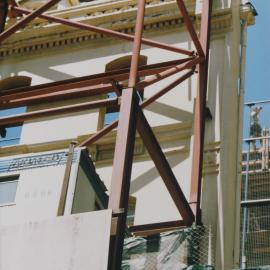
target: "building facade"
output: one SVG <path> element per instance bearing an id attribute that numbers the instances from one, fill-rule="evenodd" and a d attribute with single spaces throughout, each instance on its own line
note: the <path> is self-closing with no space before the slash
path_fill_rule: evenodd
<path id="1" fill-rule="evenodd" d="M 239 248 L 241 160 L 241 137 L 245 58 L 245 42 L 246 28 L 254 22 L 254 15 L 250 6 L 241 1 L 215 0 L 213 5 L 210 46 L 206 120 L 204 144 L 203 175 L 201 206 L 203 224 L 211 229 L 213 251 L 211 256 L 216 269 L 230 269 L 238 266 L 239 260 Z M 9 226 L 41 221 L 45 229 L 47 223 L 61 222 L 56 218 L 61 196 L 61 184 L 65 176 L 65 169 L 57 166 L 40 165 L 44 159 L 38 161 L 36 167 L 27 165 L 36 155 L 52 155 L 67 149 L 72 141 L 81 142 L 118 118 L 117 108 L 107 109 L 87 109 L 82 112 L 66 113 L 55 116 L 45 116 L 36 120 L 27 120 L 14 127 L 4 126 L 6 134 L 0 149 L 1 162 L 5 164 L 23 157 L 22 163 L 1 173 L 1 184 L 12 183 L 6 189 L 12 194 L 3 199 L 0 209 L 0 225 L 7 230 Z M 30 77 L 32 86 L 64 80 L 71 80 L 78 77 L 128 68 L 130 67 L 132 43 L 109 38 L 104 35 L 77 29 L 55 23 L 49 23 L 42 19 L 35 19 L 22 30 L 18 31 L 0 45 L 1 88 L 6 92 L 8 85 Z M 144 112 L 185 195 L 189 197 L 192 166 L 194 111 L 197 86 L 196 74 L 144 109 Z M 130 191 L 134 216 L 130 222 L 136 225 L 174 221 L 181 218 L 166 189 L 164 184 L 139 135 L 136 134 Z M 136 21 L 137 1 L 129 0 L 101 0 L 91 1 L 65 0 L 46 13 L 49 15 L 133 34 Z M 102 190 L 102 181 L 110 193 L 111 187 L 111 177 L 116 135 L 117 129 L 95 143 L 86 146 L 98 176 L 100 187 L 77 188 L 83 196 L 91 197 L 93 201 L 76 201 L 76 182 L 69 181 L 67 192 L 69 206 L 65 210 L 63 219 L 70 219 L 72 214 L 102 209 L 100 199 L 88 194 Z M 194 50 L 192 41 L 187 32 L 175 0 L 147 0 L 144 27 L 144 37 L 188 50 Z M 32 112 L 85 102 L 92 102 L 108 96 L 104 94 L 99 96 L 83 97 L 74 95 L 66 99 L 31 104 L 25 108 L 15 102 L 17 109 L 7 112 L 16 114 L 20 111 Z M 176 53 L 142 45 L 139 66 L 154 64 L 158 62 L 180 59 Z M 185 3 L 195 28 L 199 32 L 202 7 L 202 1 L 188 0 Z M 139 98 L 145 100 L 176 79 L 178 75 L 174 75 L 145 89 Z M 86 236 L 97 241 L 102 233 L 104 238 L 111 224 L 108 220 L 109 210 L 105 210 L 100 234 Z M 19 6 L 26 9 L 39 8 L 45 1 L 18 1 Z M 96 217 L 83 216 L 80 225 L 84 233 L 86 221 Z M 100 241 L 104 244 L 98 248 L 107 250 L 102 253 L 104 257 L 108 252 L 108 240 Z M 75 257 L 73 267 L 70 261 L 65 262 L 74 270 L 80 257 Z M 18 20 L 13 17 L 7 21 L 6 27 L 10 27 Z M 75 201 L 78 211 L 72 212 Z M 93 230 L 98 230 L 98 225 L 93 223 Z M 110 92 L 109 97 L 114 98 L 114 94 Z M 90 262 L 84 261 L 84 268 Z M 71 166 L 77 166 L 75 160 Z M 93 215 L 99 215 L 94 211 Z"/>

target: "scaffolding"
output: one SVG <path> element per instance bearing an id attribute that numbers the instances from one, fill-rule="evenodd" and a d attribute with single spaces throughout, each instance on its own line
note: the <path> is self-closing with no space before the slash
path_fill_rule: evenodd
<path id="1" fill-rule="evenodd" d="M 242 178 L 241 201 L 241 256 L 240 260 L 242 269 L 264 269 L 262 267 L 269 267 L 270 263 L 270 190 L 270 182 L 269 159 L 270 155 L 269 148 L 269 119 L 270 101 L 261 101 L 257 102 L 251 102 L 246 104 L 245 111 L 247 115 L 245 118 L 245 127 L 246 137 L 244 140 L 242 159 Z"/>
<path id="2" fill-rule="evenodd" d="M 0 44 L 18 30 L 24 27 L 31 21 L 38 17 L 48 21 L 58 23 L 75 28 L 94 32 L 120 39 L 133 42 L 133 48 L 130 69 L 122 69 L 83 77 L 16 89 L 1 91 L 0 108 L 4 109 L 41 103 L 51 101 L 93 96 L 111 92 L 115 92 L 117 97 L 25 113 L 17 115 L 0 118 L 0 126 L 8 127 L 31 119 L 37 119 L 43 116 L 49 116 L 98 108 L 120 108 L 119 121 L 115 121 L 81 143 L 77 147 L 89 146 L 117 127 L 117 133 L 110 193 L 109 198 L 108 208 L 113 210 L 113 221 L 115 235 L 111 237 L 109 264 L 111 269 L 121 269 L 122 255 L 126 225 L 126 219 L 136 129 L 141 137 L 182 218 L 174 222 L 144 225 L 139 228 L 133 227 L 133 231 L 152 234 L 156 231 L 163 231 L 191 226 L 195 221 L 197 225 L 201 224 L 201 211 L 200 207 L 201 193 L 202 167 L 207 85 L 209 52 L 210 22 L 212 6 L 212 0 L 203 0 L 200 37 L 196 32 L 183 0 L 176 0 L 180 13 L 196 50 L 191 51 L 141 37 L 143 33 L 146 0 L 139 0 L 135 30 L 133 35 L 44 14 L 49 9 L 61 0 L 50 0 L 42 6 L 33 11 L 19 7 L 15 0 L 5 0 L 0 2 Z M 198 82 L 194 121 L 194 138 L 190 197 L 186 198 L 142 110 L 198 71 Z M 139 66 L 139 57 L 142 44 L 185 55 L 182 59 L 149 65 Z M 143 89 L 147 92 L 147 87 L 182 71 L 187 72 L 146 100 L 140 101 L 137 93 Z M 22 18 L 9 28 L 5 29 L 6 20 L 16 17 Z M 128 80 L 128 87 L 124 86 L 123 81 Z"/>

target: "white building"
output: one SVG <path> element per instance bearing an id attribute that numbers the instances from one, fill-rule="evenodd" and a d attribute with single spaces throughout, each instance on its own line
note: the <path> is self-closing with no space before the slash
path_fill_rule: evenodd
<path id="1" fill-rule="evenodd" d="M 213 9 L 210 54 L 207 105 L 213 117 L 206 120 L 202 197 L 201 207 L 203 224 L 210 227 L 214 237 L 213 245 L 216 270 L 231 269 L 237 266 L 239 259 L 239 214 L 241 163 L 241 142 L 242 112 L 245 60 L 245 45 L 246 26 L 255 23 L 251 8 L 238 0 L 215 0 Z M 66 225 L 68 235 L 74 228 L 74 218 L 69 214 L 95 210 L 94 195 L 83 201 L 75 208 L 76 196 L 87 196 L 94 190 L 87 181 L 83 183 L 88 187 L 79 189 L 75 188 L 84 177 L 77 176 L 79 161 L 74 160 L 67 192 L 67 203 L 64 217 L 56 218 L 65 171 L 64 164 L 49 166 L 50 158 L 36 168 L 27 165 L 30 159 L 40 156 L 55 155 L 66 150 L 72 140 L 81 142 L 104 126 L 104 119 L 109 122 L 116 116 L 103 109 L 95 109 L 81 112 L 45 117 L 35 120 L 25 121 L 22 126 L 19 143 L 12 145 L 7 145 L 0 148 L 0 163 L 10 167 L 1 171 L 0 194 L 0 220 L 1 230 L 6 232 L 7 238 L 0 241 L 0 258 L 12 258 L 3 250 L 5 242 L 28 241 L 28 234 L 23 238 L 20 233 L 31 230 L 43 228 L 44 233 L 37 234 L 37 241 L 46 239 L 45 235 L 52 233 L 48 239 L 54 239 L 61 230 L 61 222 Z M 87 31 L 83 31 L 37 19 L 9 38 L 0 46 L 0 74 L 2 79 L 17 75 L 32 77 L 32 85 L 46 83 L 99 73 L 129 66 L 132 43 L 120 41 Z M 193 137 L 193 116 L 197 85 L 197 76 L 195 75 L 143 110 L 155 133 L 185 195 L 189 198 L 192 159 Z M 130 194 L 136 198 L 134 225 L 179 220 L 180 216 L 139 136 L 136 139 Z M 50 10 L 48 14 L 130 33 L 134 30 L 136 15 L 136 0 L 107 0 L 85 1 L 71 0 L 61 2 L 58 8 Z M 193 45 L 186 31 L 174 0 L 147 0 L 144 36 L 159 41 L 191 50 Z M 110 186 L 116 129 L 96 143 L 87 147 L 99 176 L 110 192 Z M 86 236 L 96 240 L 91 243 L 102 242 L 95 257 L 100 256 L 106 263 L 111 210 L 104 211 L 75 215 L 80 222 L 81 230 L 86 233 L 88 224 L 100 218 L 100 224 L 93 224 L 93 230 L 100 228 L 100 233 Z M 149 64 L 179 59 L 177 54 L 153 48 L 142 46 L 140 62 Z M 70 104 L 95 100 L 105 96 L 78 98 L 32 105 L 27 107 L 28 112 Z M 201 1 L 187 0 L 185 2 L 196 28 L 200 25 Z M 58 269 L 87 269 L 87 264 L 96 262 L 83 261 L 84 265 L 76 264 L 85 254 L 76 255 L 73 258 L 74 264 L 67 260 Z M 144 98 L 151 96 L 177 77 L 176 75 L 147 88 L 144 92 Z M 31 8 L 43 1 L 19 1 L 23 7 Z M 21 268 L 9 262 L 0 260 L 4 267 L 8 265 L 12 270 Z M 37 268 L 39 257 L 33 263 L 28 265 L 30 270 Z M 19 159 L 26 162 L 11 169 L 14 162 Z M 74 240 L 58 238 L 67 246 Z M 72 251 L 67 251 L 60 256 L 71 256 Z M 10 195 L 2 197 L 2 192 L 7 190 Z M 10 19 L 7 27 L 12 25 L 15 19 Z M 94 269 L 106 269 L 105 264 Z M 86 245 L 82 235 L 79 241 Z M 26 246 L 34 251 L 32 243 Z M 53 266 L 45 264 L 44 269 Z M 18 252 L 23 248 L 19 243 Z M 5 80 L 1 85 L 5 89 Z M 11 133 L 7 129 L 7 138 Z M 102 189 L 101 181 L 98 188 Z M 18 261 L 25 261 L 20 257 Z"/>

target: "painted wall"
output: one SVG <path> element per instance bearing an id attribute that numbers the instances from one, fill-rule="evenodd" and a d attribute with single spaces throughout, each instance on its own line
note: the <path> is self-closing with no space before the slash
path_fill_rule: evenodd
<path id="1" fill-rule="evenodd" d="M 213 116 L 213 120 L 207 120 L 205 142 L 211 144 L 221 141 L 221 145 L 218 152 L 214 149 L 208 152 L 207 162 L 219 164 L 219 173 L 206 173 L 203 180 L 202 207 L 204 224 L 212 226 L 212 231 L 216 239 L 216 253 L 217 269 L 227 269 L 232 267 L 234 263 L 234 239 L 237 234 L 235 230 L 237 186 L 237 172 L 236 168 L 237 158 L 238 132 L 238 107 L 237 84 L 239 73 L 239 15 L 235 7 L 232 30 L 212 37 L 210 55 L 208 99 L 207 104 Z M 33 84 L 41 83 L 103 72 L 107 63 L 121 56 L 129 54 L 132 48 L 130 43 L 122 43 L 111 41 L 105 42 L 96 42 L 87 49 L 80 50 L 73 48 L 53 52 L 47 55 L 33 56 L 29 59 L 13 60 L 1 70 L 1 74 L 4 78 L 12 73 L 26 75 L 33 77 Z M 134 162 L 132 174 L 131 194 L 137 198 L 135 218 L 135 224 L 141 224 L 180 219 L 179 215 L 151 160 L 146 158 Z M 67 139 L 73 139 L 80 135 L 90 134 L 97 130 L 99 115 L 99 111 L 89 111 L 82 114 L 66 115 L 64 117 L 44 118 L 40 121 L 29 121 L 24 124 L 22 133 L 21 144 L 34 144 Z M 156 127 L 178 123 L 191 123 L 193 119 L 194 100 L 197 88 L 196 75 L 195 75 L 150 106 L 144 111 L 151 126 Z M 167 157 L 180 184 L 185 194 L 189 197 L 191 169 L 192 137 L 183 141 L 173 139 L 170 144 L 163 145 L 163 150 L 169 153 Z M 186 33 L 180 33 L 177 29 L 162 33 L 148 34 L 153 39 L 189 49 L 193 48 L 189 38 Z M 180 56 L 176 54 L 155 49 L 143 47 L 141 53 L 147 56 L 149 65 L 160 61 L 174 60 Z M 111 164 L 96 163 L 100 177 L 110 190 Z M 146 89 L 145 94 L 146 98 L 157 92 L 178 76 L 163 81 Z M 51 208 L 50 213 L 41 214 L 49 217 L 55 210 L 55 201 L 60 188 L 55 184 L 54 191 L 56 197 L 50 199 Z M 34 181 L 35 174 L 31 172 L 26 181 Z M 229 1 L 223 1 L 221 7 L 229 6 Z M 41 106 L 29 107 L 31 111 L 41 108 Z M 182 145 L 187 145 L 184 152 L 179 150 Z M 52 171 L 56 175 L 64 172 Z M 9 213 L 13 211 L 5 207 Z M 20 204 L 24 205 L 24 198 Z"/>
<path id="2" fill-rule="evenodd" d="M 75 270 L 79 269 L 84 270 L 89 269 L 90 264 L 92 269 L 101 270 L 107 270 L 110 234 L 110 229 L 112 210 L 104 210 L 102 211 L 94 212 L 62 217 L 52 218 L 47 220 L 31 222 L 27 222 L 10 226 L 0 226 L 1 235 L 0 244 L 0 268 L 7 270 L 16 270 L 27 269 L 32 270 L 37 269 L 44 270 L 51 269 L 66 270 L 64 269 Z"/>
<path id="3" fill-rule="evenodd" d="M 60 200 L 60 196 L 66 167 L 66 156 L 67 150 L 60 150 L 62 151 L 47 152 L 40 154 L 23 155 L 19 156 L 0 159 L 1 168 L 0 177 L 0 181 L 4 181 L 6 176 L 14 175 L 18 176 L 18 183 L 14 202 L 0 204 L 0 226 L 32 221 L 44 220 L 56 217 Z M 75 152 L 72 164 L 65 208 L 65 215 L 94 211 L 96 195 L 90 181 L 81 168 L 79 163 L 80 155 L 80 149 Z M 30 166 L 29 163 L 35 164 Z"/>

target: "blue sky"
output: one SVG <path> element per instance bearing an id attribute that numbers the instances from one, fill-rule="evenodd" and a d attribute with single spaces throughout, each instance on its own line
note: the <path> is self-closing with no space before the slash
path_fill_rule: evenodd
<path id="1" fill-rule="evenodd" d="M 258 13 L 256 18 L 256 22 L 254 26 L 249 26 L 248 29 L 247 54 L 246 71 L 246 77 L 245 102 L 249 102 L 266 100 L 270 100 L 270 67 L 268 63 L 270 63 L 270 55 L 268 51 L 270 47 L 270 0 L 251 0 Z M 262 105 L 263 109 L 260 115 L 260 122 L 262 126 L 270 128 L 270 103 Z M 244 121 L 244 137 L 249 137 L 249 121 L 250 109 L 245 106 Z"/>
<path id="2" fill-rule="evenodd" d="M 267 99 L 270 99 L 270 56 L 269 52 L 270 44 L 270 0 L 251 0 L 252 3 L 258 12 L 258 16 L 256 18 L 256 24 L 248 28 L 247 56 L 246 79 L 246 92 L 245 101 L 255 101 Z"/>

